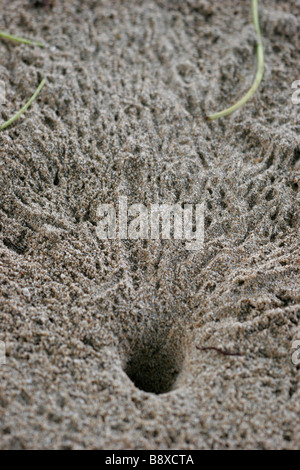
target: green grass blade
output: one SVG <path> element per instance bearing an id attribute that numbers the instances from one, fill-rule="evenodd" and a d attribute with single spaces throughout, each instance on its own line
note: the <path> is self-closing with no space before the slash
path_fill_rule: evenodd
<path id="1" fill-rule="evenodd" d="M 42 89 L 45 84 L 46 80 L 45 78 L 44 78 L 39 85 L 36 91 L 35 92 L 26 104 L 22 107 L 20 111 L 16 113 L 13 117 L 0 126 L 0 131 L 6 128 L 18 119 L 28 108 L 36 98 Z"/>
<path id="2" fill-rule="evenodd" d="M 206 120 L 214 120 L 219 118 L 224 117 L 232 113 L 238 109 L 242 106 L 249 100 L 250 100 L 255 93 L 259 86 L 262 80 L 264 72 L 264 57 L 262 39 L 259 23 L 258 10 L 258 0 L 252 0 L 252 12 L 253 22 L 257 36 L 257 70 L 255 78 L 253 83 L 251 87 L 247 93 L 238 101 L 232 106 L 223 110 L 220 112 L 206 116 Z"/>
<path id="3" fill-rule="evenodd" d="M 2 31 L 0 31 L 0 37 L 4 39 L 11 40 L 20 43 L 36 46 L 43 47 L 45 46 L 43 44 L 39 42 L 33 41 L 23 38 L 12 35 L 9 34 Z"/>

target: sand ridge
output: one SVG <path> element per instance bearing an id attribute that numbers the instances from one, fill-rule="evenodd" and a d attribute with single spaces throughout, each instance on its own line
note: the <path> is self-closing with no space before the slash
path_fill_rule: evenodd
<path id="1" fill-rule="evenodd" d="M 206 0 L 170 1 L 56 0 L 52 9 L 34 8 L 29 1 L 14 0 L 8 3 L 0 0 L 0 29 L 47 43 L 43 50 L 0 41 L 0 80 L 6 84 L 6 99 L 1 108 L 0 119 L 8 119 L 32 94 L 42 77 L 47 76 L 47 86 L 25 115 L 12 127 L 0 133 L 0 340 L 6 343 L 6 365 L 0 367 L 0 449 L 297 449 L 300 441 L 300 403 L 299 368 L 292 360 L 294 341 L 300 338 L 299 239 L 299 192 L 300 170 L 299 105 L 292 104 L 292 83 L 299 78 L 299 1 L 259 1 L 266 62 L 264 80 L 254 99 L 231 117 L 209 124 L 202 117 L 234 102 L 251 85 L 255 69 L 255 40 L 249 2 L 226 0 L 214 6 Z M 181 240 L 99 240 L 96 235 L 98 205 L 116 202 L 125 195 L 130 204 L 179 203 L 195 204 L 205 200 L 205 249 L 199 252 L 188 252 Z M 213 347 L 240 355 L 234 356 L 197 348 Z"/>

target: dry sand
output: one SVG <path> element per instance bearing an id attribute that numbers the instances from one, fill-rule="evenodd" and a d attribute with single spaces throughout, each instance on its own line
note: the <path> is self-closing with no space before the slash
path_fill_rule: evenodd
<path id="1" fill-rule="evenodd" d="M 56 0 L 53 9 L 34 8 L 29 0 L 0 1 L 0 29 L 47 43 L 43 50 L 0 40 L 0 79 L 6 83 L 6 98 L 0 113 L 1 123 L 23 105 L 45 75 L 48 83 L 33 106 L 14 126 L 0 133 L 0 339 L 6 343 L 6 364 L 0 367 L 0 448 L 5 449 L 300 449 L 300 368 L 292 360 L 294 341 L 300 338 L 299 240 L 300 156 L 299 118 L 300 104 L 292 104 L 292 82 L 300 79 L 299 0 L 265 0 L 259 2 L 266 63 L 264 81 L 254 99 L 234 115 L 212 123 L 204 122 L 205 113 L 220 110 L 242 96 L 251 84 L 256 67 L 255 40 L 249 1 L 168 0 L 120 1 Z M 205 203 L 205 248 L 199 252 L 186 251 L 183 241 L 165 240 L 100 241 L 96 235 L 98 204 L 117 203 L 119 196 L 127 196 L 129 203 Z M 196 347 L 214 347 L 241 355 L 229 356 L 214 350 L 200 350 Z"/>

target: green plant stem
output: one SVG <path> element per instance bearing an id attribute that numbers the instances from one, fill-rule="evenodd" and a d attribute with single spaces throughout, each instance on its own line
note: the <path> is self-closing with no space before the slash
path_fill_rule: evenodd
<path id="1" fill-rule="evenodd" d="M 258 0 L 252 0 L 252 12 L 253 22 L 257 36 L 257 70 L 255 78 L 253 84 L 247 93 L 238 101 L 232 106 L 223 110 L 220 112 L 206 116 L 206 120 L 214 120 L 228 115 L 232 113 L 238 109 L 242 106 L 254 95 L 260 84 L 262 80 L 264 72 L 264 57 L 262 39 L 259 22 L 258 13 Z"/>
<path id="2" fill-rule="evenodd" d="M 42 43 L 33 41 L 23 38 L 8 34 L 2 31 L 0 31 L 0 37 L 4 39 L 11 40 L 20 43 L 37 46 L 42 47 L 44 47 L 44 43 L 43 45 Z"/>
<path id="3" fill-rule="evenodd" d="M 35 92 L 26 104 L 22 107 L 20 111 L 16 113 L 13 117 L 0 126 L 0 131 L 6 128 L 19 118 L 28 108 L 31 104 L 36 98 L 42 89 L 45 84 L 46 80 L 45 78 L 44 78 L 39 85 Z"/>

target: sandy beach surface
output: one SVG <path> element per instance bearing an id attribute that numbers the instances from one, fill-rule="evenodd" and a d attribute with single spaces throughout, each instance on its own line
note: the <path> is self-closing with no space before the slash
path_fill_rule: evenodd
<path id="1" fill-rule="evenodd" d="M 0 133 L 0 345 L 5 345 L 5 363 L 0 364 L 0 449 L 300 449 L 300 284 L 299 209 L 300 195 L 300 101 L 295 82 L 300 80 L 299 0 L 265 0 L 258 2 L 265 57 L 265 77 L 254 98 L 232 116 L 212 122 L 205 121 L 205 114 L 223 109 L 241 97 L 251 86 L 256 68 L 256 36 L 252 22 L 250 1 L 166 0 L 60 0 L 50 1 L 0 0 L 0 30 L 45 43 L 43 49 L 0 39 L 0 124 L 9 118 L 25 104 L 45 76 L 48 82 L 30 108 L 15 124 Z M 99 204 L 118 206 L 120 199 L 148 208 L 155 204 L 205 204 L 204 248 L 191 252 L 183 239 L 99 239 Z"/>

